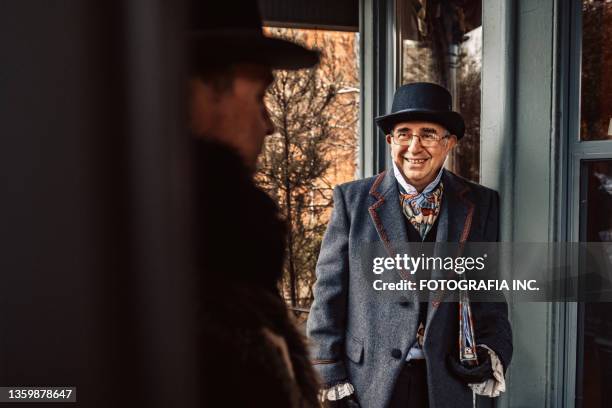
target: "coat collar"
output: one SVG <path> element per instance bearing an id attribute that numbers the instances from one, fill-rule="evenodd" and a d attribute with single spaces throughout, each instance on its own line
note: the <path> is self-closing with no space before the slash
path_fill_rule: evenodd
<path id="1" fill-rule="evenodd" d="M 376 200 L 368 209 L 373 222 L 381 240 L 390 254 L 395 252 L 391 247 L 392 243 L 407 242 L 407 232 L 399 200 L 399 192 L 396 180 L 392 171 L 388 170 L 379 174 L 375 180 L 369 192 Z"/>
<path id="2" fill-rule="evenodd" d="M 471 197 L 469 184 L 448 170 L 443 170 L 442 181 L 444 185 L 444 193 L 438 223 L 436 242 L 466 242 L 470 233 L 475 205 Z M 375 180 L 369 192 L 376 200 L 368 209 L 380 238 L 389 252 L 393 242 L 407 242 L 407 232 L 405 222 L 399 222 L 404 219 L 399 200 L 399 192 L 396 179 L 392 171 L 388 170 L 379 174 Z"/>

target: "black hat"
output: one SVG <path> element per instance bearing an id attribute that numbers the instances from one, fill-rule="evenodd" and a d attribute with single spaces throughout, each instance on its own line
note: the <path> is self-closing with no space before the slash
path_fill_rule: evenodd
<path id="1" fill-rule="evenodd" d="M 204 0 L 192 0 L 191 15 L 191 26 L 189 32 L 192 50 L 197 59 L 205 62 L 209 60 L 212 64 L 251 63 L 260 63 L 276 69 L 297 69 L 311 67 L 318 63 L 319 57 L 318 52 L 308 49 L 289 41 L 264 36 L 262 29 L 262 21 L 256 0 L 245 0 L 241 1 L 229 0 L 214 1 Z"/>
<path id="2" fill-rule="evenodd" d="M 437 84 L 420 82 L 404 85 L 397 89 L 394 96 L 391 113 L 375 118 L 377 124 L 385 134 L 390 134 L 396 123 L 407 121 L 426 121 L 436 123 L 445 127 L 450 133 L 455 135 L 459 140 L 463 137 L 465 129 L 464 121 L 462 117 L 459 113 L 452 111 L 452 98 L 449 92 L 443 87 Z"/>

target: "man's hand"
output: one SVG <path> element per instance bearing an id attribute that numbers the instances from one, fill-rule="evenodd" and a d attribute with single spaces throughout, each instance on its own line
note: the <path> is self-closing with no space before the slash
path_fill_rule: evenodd
<path id="1" fill-rule="evenodd" d="M 332 401 L 326 400 L 323 406 L 326 408 L 360 408 L 360 406 L 353 394 L 348 396 L 343 398 L 339 400 Z"/>
<path id="2" fill-rule="evenodd" d="M 477 353 L 479 364 L 476 366 L 467 366 L 462 364 L 454 357 L 450 355 L 447 355 L 447 366 L 451 373 L 467 384 L 474 384 L 481 383 L 489 379 L 494 379 L 490 356 L 487 349 L 481 347 L 477 347 Z"/>
<path id="3" fill-rule="evenodd" d="M 361 408 L 354 395 L 354 387 L 346 380 L 345 380 L 321 391 L 319 397 L 322 402 L 322 406 L 325 408 Z"/>

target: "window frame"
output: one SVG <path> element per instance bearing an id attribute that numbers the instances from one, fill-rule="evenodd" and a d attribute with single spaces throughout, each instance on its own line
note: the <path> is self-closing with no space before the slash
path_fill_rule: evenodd
<path id="1" fill-rule="evenodd" d="M 570 38 L 566 40 L 569 50 L 565 67 L 567 80 L 565 84 L 567 88 L 565 104 L 568 112 L 567 130 L 564 136 L 567 154 L 567 172 L 563 175 L 567 189 L 567 221 L 565 234 L 568 242 L 579 242 L 581 238 L 581 226 L 584 215 L 581 200 L 583 184 L 581 173 L 583 161 L 612 159 L 612 140 L 580 140 L 581 89 L 582 57 L 582 0 L 572 0 L 565 9 L 565 19 L 569 24 L 570 29 L 568 33 Z M 581 369 L 582 361 L 580 350 L 582 342 L 581 332 L 583 327 L 582 314 L 582 306 L 575 302 L 565 302 L 566 323 L 565 336 L 565 373 L 564 377 L 565 391 L 565 406 L 582 407 L 576 399 L 582 383 L 582 373 L 577 372 Z"/>
<path id="2" fill-rule="evenodd" d="M 358 178 L 370 177 L 386 169 L 391 160 L 386 144 L 384 136 L 375 123 L 374 118 L 384 114 L 390 109 L 396 84 L 396 72 L 397 58 L 395 54 L 395 28 L 394 17 L 395 11 L 394 0 L 360 0 L 360 48 L 361 52 L 360 61 L 362 90 L 361 95 L 360 139 L 359 170 Z"/>

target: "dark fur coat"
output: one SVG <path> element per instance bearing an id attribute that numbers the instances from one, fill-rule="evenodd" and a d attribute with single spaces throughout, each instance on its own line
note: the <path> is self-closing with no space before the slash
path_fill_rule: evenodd
<path id="1" fill-rule="evenodd" d="M 310 364 L 304 338 L 296 329 L 278 292 L 277 285 L 283 267 L 285 225 L 279 218 L 277 206 L 267 195 L 256 187 L 239 157 L 231 150 L 221 145 L 197 139 L 194 144 L 196 236 L 201 295 L 200 326 L 202 350 L 201 359 L 204 406 L 217 407 L 223 406 L 310 407 L 317 405 L 316 395 L 318 386 L 315 373 Z M 293 373 L 288 367 L 282 355 L 263 333 L 264 329 L 281 337 L 286 344 Z"/>

